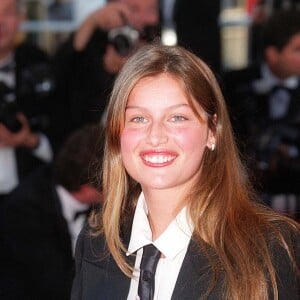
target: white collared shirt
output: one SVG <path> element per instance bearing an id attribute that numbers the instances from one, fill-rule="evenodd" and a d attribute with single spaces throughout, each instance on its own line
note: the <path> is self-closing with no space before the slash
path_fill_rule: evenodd
<path id="1" fill-rule="evenodd" d="M 298 87 L 299 81 L 299 76 L 291 76 L 283 80 L 279 79 L 274 75 L 266 64 L 262 64 L 261 70 L 262 78 L 258 79 L 253 82 L 253 87 L 256 93 L 261 94 L 270 92 L 273 87 L 277 86 L 281 86 L 290 89 L 294 89 Z M 277 119 L 281 118 L 285 116 L 289 108 L 290 102 L 290 97 L 289 93 L 285 90 L 279 90 L 271 96 L 269 100 L 269 117 L 272 119 Z"/>
<path id="2" fill-rule="evenodd" d="M 261 67 L 261 75 L 262 77 L 258 79 L 253 81 L 252 85 L 254 90 L 257 94 L 264 94 L 269 92 L 274 86 L 279 85 L 285 86 L 286 88 L 293 89 L 297 88 L 299 83 L 299 77 L 297 76 L 291 76 L 287 78 L 284 80 L 282 80 L 278 78 L 272 73 L 267 64 L 263 64 Z"/>
<path id="3" fill-rule="evenodd" d="M 137 296 L 139 277 L 139 268 L 143 251 L 143 246 L 152 243 L 162 253 L 162 257 L 159 260 L 155 275 L 155 283 L 154 300 L 166 300 L 171 298 L 179 272 L 187 250 L 194 227 L 191 221 L 188 217 L 186 207 L 182 209 L 174 220 L 170 224 L 164 232 L 154 241 L 152 241 L 152 234 L 147 216 L 148 211 L 147 208 L 143 193 L 139 197 L 135 212 L 132 229 L 130 242 L 128 248 L 127 255 L 134 254 L 136 251 L 135 271 L 131 280 L 130 288 L 127 300 L 136 300 L 140 298 Z"/>
<path id="4" fill-rule="evenodd" d="M 74 218 L 76 212 L 81 211 L 87 210 L 90 206 L 88 204 L 84 204 L 75 199 L 65 188 L 57 184 L 56 188 L 61 204 L 62 208 L 62 212 L 64 217 L 67 222 L 71 238 L 73 255 L 74 255 L 77 238 L 83 226 L 86 219 L 86 215 L 80 215 L 75 221 Z"/>

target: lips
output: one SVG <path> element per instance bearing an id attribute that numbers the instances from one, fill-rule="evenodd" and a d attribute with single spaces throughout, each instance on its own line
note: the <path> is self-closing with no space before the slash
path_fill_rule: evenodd
<path id="1" fill-rule="evenodd" d="M 175 160 L 178 155 L 176 153 L 168 151 L 145 151 L 140 153 L 140 156 L 144 163 L 149 166 L 154 167 L 161 167 L 169 165 Z"/>

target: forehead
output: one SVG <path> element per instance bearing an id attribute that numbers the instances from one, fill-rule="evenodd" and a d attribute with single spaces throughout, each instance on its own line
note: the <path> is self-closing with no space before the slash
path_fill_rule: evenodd
<path id="1" fill-rule="evenodd" d="M 129 95 L 126 107 L 141 107 L 146 108 L 150 111 L 153 111 L 157 113 L 162 112 L 166 109 L 178 107 L 190 107 L 196 116 L 201 120 L 206 119 L 206 113 L 201 105 L 193 96 L 189 94 L 183 81 L 175 76 L 167 73 L 163 73 L 155 76 L 148 76 L 140 79 L 136 84 Z"/>
<path id="2" fill-rule="evenodd" d="M 293 35 L 287 44 L 284 48 L 284 49 L 287 48 L 296 48 L 300 50 L 300 30 L 297 34 Z"/>
<path id="3" fill-rule="evenodd" d="M 17 8 L 17 0 L 0 0 L 0 11 L 3 12 L 6 10 L 11 9 L 12 9 L 16 10 Z"/>
<path id="4" fill-rule="evenodd" d="M 172 75 L 168 73 L 163 73 L 156 75 L 152 76 L 148 76 L 140 78 L 133 87 L 129 96 L 138 92 L 140 94 L 146 94 L 150 92 L 154 92 L 158 94 L 158 96 L 161 96 L 165 91 L 180 92 L 180 94 L 185 94 L 185 88 L 183 82 L 175 76 Z"/>
<path id="5" fill-rule="evenodd" d="M 127 100 L 127 105 L 133 104 L 142 103 L 146 104 L 153 108 L 155 102 L 158 105 L 156 106 L 174 104 L 174 102 L 183 102 L 192 106 L 196 105 L 194 104 L 195 100 L 188 94 L 185 86 L 182 80 L 170 74 L 166 73 L 163 73 L 158 75 L 152 76 L 147 76 L 140 79 L 136 83 L 131 91 Z"/>
<path id="6" fill-rule="evenodd" d="M 142 10 L 145 9 L 149 9 L 157 8 L 158 6 L 158 0 L 119 0 L 122 2 L 126 3 L 132 7 L 136 8 L 134 9 L 138 9 Z"/>

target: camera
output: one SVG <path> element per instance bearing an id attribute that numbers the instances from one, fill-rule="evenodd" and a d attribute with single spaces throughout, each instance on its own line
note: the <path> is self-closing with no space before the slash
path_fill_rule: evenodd
<path id="1" fill-rule="evenodd" d="M 110 30 L 108 34 L 108 38 L 109 42 L 113 45 L 116 51 L 122 56 L 127 56 L 132 50 L 136 48 L 139 40 L 147 42 L 151 42 L 160 35 L 160 26 L 145 26 L 143 30 L 140 32 L 128 25 L 121 27 Z"/>
<path id="2" fill-rule="evenodd" d="M 18 112 L 18 110 L 15 99 L 15 95 L 14 91 L 2 82 L 0 82 L 0 123 L 2 123 L 6 128 L 12 132 L 18 132 L 21 128 L 22 126 L 16 116 Z"/>
<path id="3" fill-rule="evenodd" d="M 16 133 L 23 127 L 16 115 L 20 112 L 24 112 L 18 103 L 22 103 L 25 98 L 27 99 L 26 104 L 36 108 L 45 106 L 44 100 L 47 99 L 54 90 L 55 85 L 54 80 L 49 68 L 46 64 L 37 64 L 30 67 L 26 68 L 21 72 L 18 86 L 15 88 L 8 87 L 4 82 L 0 81 L 0 122 L 10 131 Z M 43 129 L 48 126 L 49 120 L 42 114 L 37 113 L 35 116 L 27 116 L 31 128 L 35 130 Z"/>
<path id="4" fill-rule="evenodd" d="M 109 41 L 114 47 L 117 52 L 122 56 L 127 56 L 131 50 L 135 47 L 138 41 L 139 37 L 139 32 L 133 28 L 127 25 L 126 26 L 118 28 L 113 29 L 108 33 L 108 37 Z"/>

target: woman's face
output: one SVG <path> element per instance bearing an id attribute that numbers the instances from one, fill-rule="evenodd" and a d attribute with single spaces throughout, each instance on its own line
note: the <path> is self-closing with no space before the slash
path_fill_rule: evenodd
<path id="1" fill-rule="evenodd" d="M 154 77 L 147 77 L 140 80 L 130 94 L 126 108 L 124 129 L 121 133 L 121 153 L 124 165 L 129 175 L 141 184 L 143 190 L 159 189 L 157 190 L 185 188 L 192 184 L 199 171 L 204 150 L 206 146 L 210 147 L 215 141 L 213 136 L 207 125 L 207 116 L 203 110 L 199 105 L 198 110 L 202 120 L 200 121 L 194 113 L 188 102 L 187 98 L 179 81 L 170 75 L 166 74 L 162 74 Z"/>

